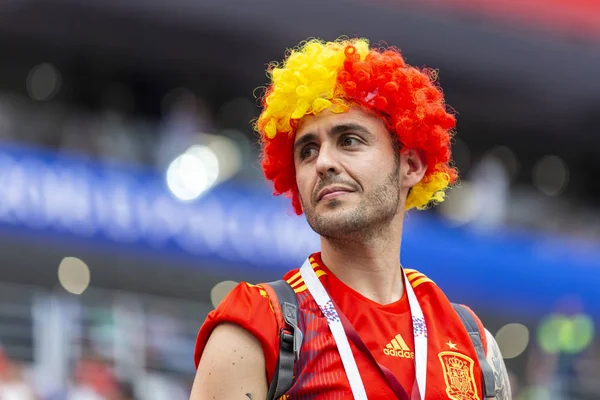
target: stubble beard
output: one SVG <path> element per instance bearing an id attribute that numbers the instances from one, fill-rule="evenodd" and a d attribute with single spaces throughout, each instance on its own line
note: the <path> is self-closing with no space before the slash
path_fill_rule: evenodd
<path id="1" fill-rule="evenodd" d="M 343 201 L 334 198 L 327 203 L 328 212 L 324 215 L 315 212 L 313 208 L 309 207 L 302 201 L 307 221 L 309 225 L 316 233 L 325 238 L 336 240 L 355 240 L 364 241 L 380 235 L 384 232 L 398 212 L 400 200 L 399 173 L 400 164 L 396 163 L 393 170 L 384 182 L 365 194 L 358 205 L 352 209 L 343 210 Z"/>

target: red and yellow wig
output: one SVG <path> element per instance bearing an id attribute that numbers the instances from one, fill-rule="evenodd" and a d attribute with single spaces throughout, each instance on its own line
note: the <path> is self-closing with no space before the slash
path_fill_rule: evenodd
<path id="1" fill-rule="evenodd" d="M 413 208 L 424 209 L 430 204 L 443 201 L 446 188 L 457 180 L 457 170 L 451 166 L 450 137 L 456 122 L 454 117 L 446 109 L 442 92 L 435 82 L 435 71 L 423 70 L 407 65 L 399 51 L 394 48 L 377 49 L 369 47 L 369 42 L 364 39 L 346 39 L 328 43 L 314 38 L 291 50 L 282 65 L 272 65 L 268 71 L 271 81 L 262 99 L 263 108 L 255 127 L 261 136 L 262 166 L 267 179 L 273 181 L 275 195 L 285 194 L 292 199 L 293 208 L 299 216 L 302 210 L 296 183 L 293 150 L 296 126 L 304 116 L 318 113 L 326 109 L 339 113 L 347 111 L 350 104 L 357 105 L 381 117 L 390 133 L 397 135 L 403 151 L 409 149 L 420 151 L 428 167 L 422 181 L 410 190 L 405 206 L 406 210 Z"/>

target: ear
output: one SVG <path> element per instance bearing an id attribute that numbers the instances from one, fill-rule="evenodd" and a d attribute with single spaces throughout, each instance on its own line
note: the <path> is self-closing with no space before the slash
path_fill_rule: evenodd
<path id="1" fill-rule="evenodd" d="M 424 155 L 419 150 L 408 150 L 401 155 L 402 163 L 402 186 L 406 188 L 411 188 L 420 182 L 423 178 L 427 170 L 427 166 Z"/>

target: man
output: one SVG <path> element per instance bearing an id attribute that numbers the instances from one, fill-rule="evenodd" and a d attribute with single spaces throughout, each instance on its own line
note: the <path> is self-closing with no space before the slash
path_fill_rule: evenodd
<path id="1" fill-rule="evenodd" d="M 299 302 L 299 328 L 305 333 L 300 354 L 295 364 L 294 383 L 287 393 L 287 399 L 405 398 L 418 399 L 483 399 L 482 366 L 466 329 L 443 292 L 428 278 L 416 271 L 402 268 L 399 261 L 404 214 L 409 208 L 421 209 L 444 199 L 444 190 L 457 179 L 457 172 L 450 164 L 450 133 L 456 121 L 446 110 L 441 92 L 434 84 L 434 73 L 407 66 L 396 49 L 371 49 L 365 39 L 330 41 L 310 40 L 291 52 L 283 64 L 270 69 L 271 82 L 263 100 L 263 110 L 255 126 L 261 135 L 263 152 L 262 165 L 267 179 L 272 180 L 276 194 L 288 194 L 298 215 L 304 212 L 311 228 L 321 236 L 321 252 L 311 255 L 302 267 L 288 272 L 283 278 L 292 286 Z M 191 397 L 196 400 L 245 399 L 265 399 L 276 369 L 279 350 L 279 326 L 265 286 L 240 283 L 208 317 L 198 335 L 195 358 L 198 370 Z M 505 367 L 493 337 L 481 327 L 487 358 L 494 371 L 494 384 L 487 398 L 511 399 Z"/>

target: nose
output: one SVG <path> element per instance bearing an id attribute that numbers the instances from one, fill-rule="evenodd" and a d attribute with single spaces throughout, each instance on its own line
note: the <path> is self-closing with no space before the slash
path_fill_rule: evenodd
<path id="1" fill-rule="evenodd" d="M 321 179 L 329 175 L 337 175 L 341 172 L 341 168 L 339 163 L 336 157 L 335 151 L 336 150 L 325 144 L 322 144 L 317 157 L 315 165 L 317 173 Z"/>

